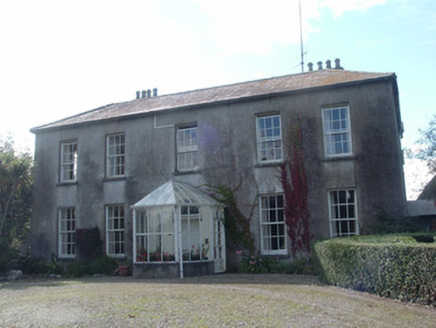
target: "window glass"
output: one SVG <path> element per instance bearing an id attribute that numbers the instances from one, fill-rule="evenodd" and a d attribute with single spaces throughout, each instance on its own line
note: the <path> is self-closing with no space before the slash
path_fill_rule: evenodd
<path id="1" fill-rule="evenodd" d="M 106 207 L 106 250 L 108 255 L 113 256 L 124 256 L 125 252 L 125 237 L 124 224 L 125 220 L 124 211 L 124 205 L 111 205 Z"/>
<path id="2" fill-rule="evenodd" d="M 118 134 L 116 135 L 111 135 L 107 137 L 107 176 L 112 177 L 123 176 L 125 173 L 125 134 Z"/>
<path id="3" fill-rule="evenodd" d="M 351 154 L 350 126 L 349 121 L 349 111 L 348 107 L 341 107 L 339 108 L 333 108 L 323 109 L 323 119 L 325 152 L 327 156 L 335 156 L 342 155 Z"/>
<path id="4" fill-rule="evenodd" d="M 186 128 L 179 128 L 177 131 L 177 170 L 182 171 L 196 170 L 198 167 L 198 145 L 197 130 L 197 126 Z"/>
<path id="5" fill-rule="evenodd" d="M 330 222 L 331 237 L 358 235 L 359 233 L 358 229 L 356 207 L 355 190 L 351 189 L 344 190 L 334 190 L 329 192 Z"/>
<path id="6" fill-rule="evenodd" d="M 78 146 L 77 142 L 70 142 L 66 143 L 61 143 L 61 182 L 66 182 L 75 181 L 77 178 L 77 160 Z"/>
<path id="7" fill-rule="evenodd" d="M 269 196 L 260 196 L 260 203 L 261 234 L 262 252 L 264 254 L 286 254 L 286 235 L 284 217 L 284 195 L 271 195 Z"/>
<path id="8" fill-rule="evenodd" d="M 59 210 L 59 257 L 70 258 L 75 256 L 75 219 L 76 221 L 75 212 L 75 208 L 64 208 Z"/>
<path id="9" fill-rule="evenodd" d="M 281 124 L 280 115 L 273 115 L 271 116 L 263 116 L 257 117 L 257 133 L 258 155 L 258 162 L 265 162 L 278 161 L 282 159 L 282 147 Z"/>

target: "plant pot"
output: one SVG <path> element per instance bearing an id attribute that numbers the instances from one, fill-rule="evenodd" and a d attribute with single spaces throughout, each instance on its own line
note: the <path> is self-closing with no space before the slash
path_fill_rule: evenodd
<path id="1" fill-rule="evenodd" d="M 129 275 L 130 267 L 128 266 L 119 266 L 119 270 L 118 271 L 120 276 L 124 276 L 124 277 Z"/>

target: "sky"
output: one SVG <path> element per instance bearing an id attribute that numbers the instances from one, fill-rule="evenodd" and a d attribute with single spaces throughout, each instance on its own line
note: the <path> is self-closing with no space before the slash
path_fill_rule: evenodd
<path id="1" fill-rule="evenodd" d="M 20 151 L 34 152 L 34 136 L 29 132 L 31 128 L 112 103 L 134 100 L 137 90 L 158 88 L 160 95 L 284 75 L 301 73 L 301 57 L 299 0 L 126 0 L 122 1 L 108 0 L 24 0 L 0 1 L 0 139 L 11 135 Z M 301 0 L 302 29 L 305 71 L 309 62 L 341 59 L 341 66 L 348 70 L 375 72 L 394 72 L 397 76 L 400 95 L 400 106 L 405 130 L 402 147 L 413 148 L 419 136 L 418 129 L 427 127 L 429 121 L 436 112 L 434 97 L 436 90 L 436 0 Z M 424 185 L 431 178 L 422 162 L 406 160 L 405 171 L 408 199 L 414 199 Z"/>

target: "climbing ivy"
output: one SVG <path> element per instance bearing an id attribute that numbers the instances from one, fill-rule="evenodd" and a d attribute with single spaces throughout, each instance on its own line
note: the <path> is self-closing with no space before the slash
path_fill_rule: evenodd
<path id="1" fill-rule="evenodd" d="M 229 247 L 235 250 L 239 250 L 243 249 L 247 250 L 250 254 L 254 254 L 255 250 L 255 241 L 250 229 L 250 222 L 257 204 L 255 202 L 250 205 L 251 208 L 248 216 L 244 215 L 239 208 L 236 199 L 235 194 L 242 182 L 242 178 L 237 186 L 233 188 L 221 184 L 214 186 L 209 186 L 212 196 L 225 205 L 224 214 L 224 225 L 227 236 L 227 243 Z"/>
<path id="2" fill-rule="evenodd" d="M 291 124 L 289 132 L 288 142 L 284 144 L 287 149 L 288 156 L 280 165 L 280 179 L 285 197 L 284 212 L 288 235 L 291 241 L 291 249 L 294 257 L 298 254 L 305 253 L 310 254 L 310 242 L 313 236 L 310 234 L 309 223 L 310 214 L 308 208 L 308 192 L 306 175 L 304 165 L 304 158 L 301 125 L 298 120 Z"/>

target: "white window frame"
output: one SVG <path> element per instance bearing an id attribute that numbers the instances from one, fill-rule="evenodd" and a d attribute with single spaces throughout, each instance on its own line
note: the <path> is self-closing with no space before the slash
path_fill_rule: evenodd
<path id="1" fill-rule="evenodd" d="M 329 218 L 330 236 L 335 237 L 359 235 L 359 229 L 357 201 L 356 189 L 336 189 L 334 190 L 329 190 L 328 193 Z M 341 198 L 345 198 L 343 202 L 341 202 Z M 354 231 L 351 230 L 352 226 L 354 226 Z M 345 231 L 341 230 L 346 227 Z"/>
<path id="2" fill-rule="evenodd" d="M 328 157 L 333 157 L 348 156 L 352 154 L 352 145 L 351 134 L 350 115 L 349 106 L 339 106 L 337 107 L 327 107 L 322 109 L 323 130 L 325 155 Z M 332 118 L 335 112 L 339 113 L 337 119 Z"/>
<path id="3" fill-rule="evenodd" d="M 125 255 L 125 214 L 125 209 L 124 205 L 120 204 L 116 204 L 112 205 L 106 205 L 106 252 L 108 256 L 115 257 L 124 257 Z"/>
<path id="4" fill-rule="evenodd" d="M 60 258 L 74 258 L 76 251 L 75 239 L 76 225 L 76 212 L 74 207 L 68 207 L 64 208 L 59 208 L 59 244 L 58 253 Z"/>
<path id="5" fill-rule="evenodd" d="M 120 133 L 118 134 L 108 135 L 106 140 L 106 144 L 107 164 L 106 163 L 107 171 L 107 177 L 112 178 L 117 177 L 121 177 L 125 176 L 125 133 Z"/>
<path id="6" fill-rule="evenodd" d="M 73 182 L 77 181 L 77 176 L 78 142 L 76 141 L 69 142 L 61 142 L 61 163 L 60 182 Z"/>
<path id="7" fill-rule="evenodd" d="M 198 169 L 198 130 L 196 124 L 195 126 L 185 127 L 179 127 L 177 130 L 177 135 L 176 139 L 177 145 L 177 171 L 190 171 Z"/>
<path id="8" fill-rule="evenodd" d="M 284 205 L 285 200 L 283 194 L 271 194 L 269 195 L 261 195 L 259 198 L 259 214 L 261 242 L 261 251 L 263 255 L 287 255 L 287 237 L 285 220 Z M 270 200 L 267 199 L 274 197 L 275 197 L 275 207 L 270 207 Z M 282 207 L 278 206 L 278 197 L 282 197 Z M 277 220 L 274 221 L 271 216 L 272 212 Z M 267 207 L 264 207 L 264 202 L 265 198 L 267 202 Z M 271 229 L 276 229 L 277 232 L 274 235 Z M 269 230 L 269 232 L 265 234 L 265 229 Z M 274 242 L 277 246 L 273 248 Z M 280 229 L 282 230 L 282 234 L 280 234 Z M 281 221 L 277 219 L 281 217 Z M 280 239 L 282 239 L 282 246 L 280 240 Z"/>
<path id="9" fill-rule="evenodd" d="M 256 117 L 257 150 L 257 156 L 258 162 L 263 163 L 278 162 L 282 161 L 283 157 L 283 144 L 282 139 L 281 116 L 280 114 L 276 114 L 272 115 L 264 115 Z M 278 125 L 276 124 L 278 121 Z"/>

